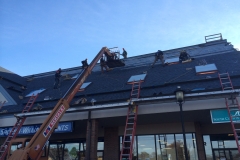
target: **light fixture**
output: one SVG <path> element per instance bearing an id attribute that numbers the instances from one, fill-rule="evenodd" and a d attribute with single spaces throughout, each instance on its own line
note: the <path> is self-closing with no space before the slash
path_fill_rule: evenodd
<path id="1" fill-rule="evenodd" d="M 182 90 L 180 86 L 178 86 L 175 92 L 175 94 L 177 102 L 181 103 L 184 102 L 184 91 Z"/>

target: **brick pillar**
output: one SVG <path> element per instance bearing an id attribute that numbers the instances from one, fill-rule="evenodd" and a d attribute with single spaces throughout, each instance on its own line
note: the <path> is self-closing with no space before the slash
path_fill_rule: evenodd
<path id="1" fill-rule="evenodd" d="M 118 127 L 115 127 L 111 128 L 105 128 L 104 133 L 104 160 L 118 160 L 120 156 L 119 153 L 119 142 L 118 131 Z"/>
<path id="2" fill-rule="evenodd" d="M 97 160 L 97 153 L 98 137 L 98 124 L 97 120 L 93 119 L 87 122 L 87 127 L 86 144 L 87 144 L 86 149 L 85 158 L 86 156 L 85 160 Z M 90 140 L 90 146 L 89 148 L 88 143 Z M 89 151 L 90 153 L 90 159 L 89 156 Z M 90 136 L 89 134 L 90 131 Z"/>
<path id="3" fill-rule="evenodd" d="M 194 124 L 195 128 L 196 136 L 195 134 L 196 138 L 196 143 L 198 152 L 198 156 L 200 160 L 206 160 L 205 151 L 203 139 L 203 135 L 202 135 L 200 123 L 196 122 Z"/>

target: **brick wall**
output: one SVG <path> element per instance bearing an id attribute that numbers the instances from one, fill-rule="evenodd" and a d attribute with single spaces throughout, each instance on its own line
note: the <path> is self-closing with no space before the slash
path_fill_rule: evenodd
<path id="1" fill-rule="evenodd" d="M 95 119 L 91 120 L 91 126 L 90 141 L 90 148 L 89 148 L 88 144 L 89 136 L 90 122 L 87 122 L 87 126 L 86 141 L 87 146 L 86 147 L 86 154 L 85 152 L 86 158 L 88 160 L 97 160 L 97 153 L 98 137 L 98 123 Z M 88 157 L 89 149 L 90 149 L 90 158 Z"/>
<path id="2" fill-rule="evenodd" d="M 205 153 L 203 138 L 202 132 L 201 131 L 201 127 L 200 123 L 196 122 L 194 123 L 196 135 L 196 142 L 198 153 L 199 160 L 206 160 Z"/>
<path id="3" fill-rule="evenodd" d="M 116 127 L 112 128 L 105 128 L 104 131 L 104 160 L 119 160 L 120 155 L 119 154 L 119 149 L 120 151 L 119 145 L 118 128 L 119 127 Z"/>

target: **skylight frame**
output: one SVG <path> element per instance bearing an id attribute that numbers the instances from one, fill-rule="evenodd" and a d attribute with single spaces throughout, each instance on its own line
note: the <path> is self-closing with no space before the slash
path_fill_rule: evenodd
<path id="1" fill-rule="evenodd" d="M 138 74 L 140 75 L 135 75 L 131 76 L 127 82 L 129 84 L 134 83 L 132 82 L 144 81 L 147 74 Z"/>
<path id="2" fill-rule="evenodd" d="M 72 79 L 76 79 L 79 75 L 80 74 L 76 74 L 76 75 L 72 77 Z"/>
<path id="3" fill-rule="evenodd" d="M 25 97 L 29 97 L 33 95 L 37 95 L 37 94 L 41 93 L 46 90 L 45 88 L 41 88 L 37 90 L 35 90 L 26 95 Z"/>
<path id="4" fill-rule="evenodd" d="M 168 64 L 170 65 L 171 64 L 178 64 L 179 62 L 179 57 L 175 57 L 173 58 L 165 59 L 165 62 L 163 63 Z"/>
<path id="5" fill-rule="evenodd" d="M 0 83 L 0 92 L 4 99 L 1 100 L 3 100 L 2 103 L 6 100 L 5 99 L 7 100 L 4 105 L 4 106 L 13 105 L 17 105 L 17 103 L 15 101 L 8 93 L 2 86 Z"/>
<path id="6" fill-rule="evenodd" d="M 93 82 L 87 82 L 83 83 L 79 90 L 79 91 L 83 91 Z"/>
<path id="7" fill-rule="evenodd" d="M 195 70 L 197 75 L 208 74 L 212 74 L 217 72 L 218 70 L 215 64 L 213 62 L 212 64 L 208 64 L 199 66 L 195 66 Z"/>

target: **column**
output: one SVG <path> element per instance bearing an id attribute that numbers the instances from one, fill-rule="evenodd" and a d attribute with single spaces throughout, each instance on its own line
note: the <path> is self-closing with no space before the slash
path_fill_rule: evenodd
<path id="1" fill-rule="evenodd" d="M 119 140 L 118 131 L 118 127 L 114 127 L 110 128 L 105 128 L 104 131 L 104 160 L 118 160 L 120 156 L 119 147 Z"/>
<path id="2" fill-rule="evenodd" d="M 198 152 L 198 156 L 200 160 L 206 160 L 205 154 L 205 150 L 204 146 L 203 137 L 201 130 L 201 126 L 200 123 L 196 122 L 194 124 L 195 128 L 196 136 L 195 134 L 196 138 L 196 143 Z"/>
<path id="3" fill-rule="evenodd" d="M 85 160 L 97 160 L 97 153 L 98 137 L 98 124 L 97 120 L 93 119 L 87 122 L 87 127 L 86 144 L 86 151 L 85 156 L 86 154 L 85 158 L 86 156 Z"/>

